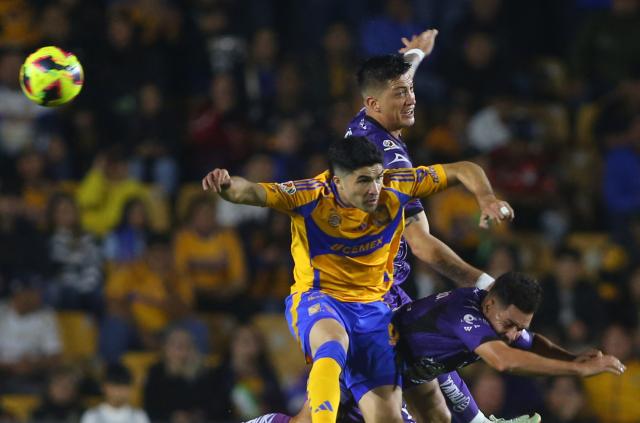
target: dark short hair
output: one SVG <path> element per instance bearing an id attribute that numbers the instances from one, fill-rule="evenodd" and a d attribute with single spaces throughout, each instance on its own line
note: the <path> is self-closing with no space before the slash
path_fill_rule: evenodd
<path id="1" fill-rule="evenodd" d="M 524 313 L 535 313 L 537 310 L 542 300 L 542 288 L 536 279 L 523 273 L 513 272 L 508 272 L 497 278 L 489 293 L 496 298 L 506 307 L 513 305 Z"/>
<path id="2" fill-rule="evenodd" d="M 104 379 L 104 382 L 116 385 L 131 385 L 133 380 L 131 373 L 127 367 L 120 363 L 112 363 L 107 366 Z"/>
<path id="3" fill-rule="evenodd" d="M 337 140 L 330 145 L 328 152 L 328 157 L 332 173 L 335 174 L 337 169 L 349 173 L 359 168 L 383 163 L 383 159 L 382 154 L 378 148 L 364 137 L 348 137 L 346 138 Z"/>
<path id="4" fill-rule="evenodd" d="M 412 65 L 404 60 L 404 56 L 400 54 L 390 54 L 371 57 L 362 63 L 357 73 L 357 78 L 358 86 L 363 94 L 371 88 L 377 89 L 385 85 L 388 81 L 396 79 L 407 72 Z"/>

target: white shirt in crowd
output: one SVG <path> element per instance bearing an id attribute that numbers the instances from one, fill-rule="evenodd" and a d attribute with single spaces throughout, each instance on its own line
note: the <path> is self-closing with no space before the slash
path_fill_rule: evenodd
<path id="1" fill-rule="evenodd" d="M 7 303 L 2 303 L 0 307 L 0 362 L 15 363 L 26 357 L 44 357 L 57 354 L 63 350 L 55 315 L 51 309 L 44 308 L 21 316 Z"/>
<path id="2" fill-rule="evenodd" d="M 128 405 L 122 407 L 116 408 L 108 404 L 102 404 L 98 406 L 87 410 L 82 417 L 80 423 L 150 423 L 150 420 L 144 411 L 140 409 L 134 408 Z"/>

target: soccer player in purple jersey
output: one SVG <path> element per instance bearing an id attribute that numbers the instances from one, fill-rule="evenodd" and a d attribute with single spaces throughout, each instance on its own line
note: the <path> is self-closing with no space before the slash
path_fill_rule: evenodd
<path id="1" fill-rule="evenodd" d="M 523 274 L 511 272 L 499 277 L 489 291 L 476 288 L 460 288 L 427 297 L 405 305 L 394 315 L 394 324 L 399 336 L 397 352 L 401 359 L 406 390 L 408 385 L 418 386 L 481 359 L 495 370 L 517 374 L 554 376 L 571 375 L 584 377 L 606 372 L 621 375 L 626 367 L 615 357 L 593 349 L 580 355 L 572 354 L 541 335 L 527 331 L 542 298 L 542 290 L 536 280 Z M 454 391 L 456 386 L 451 381 L 447 387 Z M 458 398 L 463 401 L 469 400 L 458 393 Z M 540 421 L 540 417 L 536 414 L 533 421 Z"/>
<path id="2" fill-rule="evenodd" d="M 370 58 L 360 68 L 357 78 L 365 106 L 349 123 L 346 135 L 364 136 L 382 151 L 385 168 L 399 168 L 413 165 L 405 143 L 401 136 L 402 129 L 412 126 L 415 121 L 414 115 L 416 100 L 413 90 L 413 77 L 422 59 L 432 52 L 437 34 L 437 30 L 427 30 L 421 34 L 413 36 L 411 40 L 403 39 L 404 48 L 399 51 L 404 55 L 387 55 Z M 444 243 L 430 234 L 428 221 L 420 201 L 415 201 L 405 207 L 405 231 L 400 250 L 395 260 L 394 285 L 387 296 L 387 301 L 396 308 L 411 300 L 400 286 L 406 279 L 411 269 L 407 261 L 407 243 L 415 256 L 461 286 L 471 286 L 486 287 L 494 279 L 465 262 Z M 421 408 L 426 414 L 416 417 L 432 421 L 449 421 L 448 412 L 438 405 L 448 402 L 454 423 L 467 423 L 483 417 L 464 382 L 456 372 L 438 377 L 444 396 L 431 393 L 438 388 L 432 384 L 426 384 L 405 394 L 405 399 L 410 403 L 425 405 L 424 397 L 431 398 L 430 408 Z M 513 219 L 515 213 L 507 203 L 503 202 L 497 211 L 502 219 Z M 464 407 L 454 403 L 459 398 L 454 392 L 461 392 L 469 401 Z M 480 226 L 486 228 L 489 215 L 480 218 Z M 486 201 L 496 200 L 490 191 L 486 197 Z M 354 417 L 352 421 L 357 422 L 355 410 L 350 412 Z M 448 388 L 451 383 L 455 384 L 456 390 Z"/>

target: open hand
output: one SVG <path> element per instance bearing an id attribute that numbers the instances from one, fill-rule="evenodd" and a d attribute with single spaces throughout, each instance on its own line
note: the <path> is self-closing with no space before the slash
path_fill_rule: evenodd
<path id="1" fill-rule="evenodd" d="M 399 53 L 405 53 L 410 50 L 416 48 L 422 50 L 425 54 L 426 57 L 431 53 L 434 47 L 435 43 L 435 39 L 438 33 L 438 31 L 434 29 L 429 29 L 418 35 L 413 35 L 410 41 L 405 36 L 401 40 L 404 45 L 404 48 L 399 49 Z"/>

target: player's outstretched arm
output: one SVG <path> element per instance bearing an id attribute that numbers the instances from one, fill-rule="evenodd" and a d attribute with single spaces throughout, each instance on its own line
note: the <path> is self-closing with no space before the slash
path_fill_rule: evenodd
<path id="1" fill-rule="evenodd" d="M 560 376 L 565 375 L 585 377 L 607 372 L 619 375 L 623 373 L 626 368 L 616 357 L 609 355 L 602 355 L 590 358 L 584 361 L 568 361 L 544 357 L 534 353 L 513 348 L 501 341 L 489 341 L 478 346 L 475 351 L 489 366 L 501 372 L 507 372 L 526 375 L 537 375 Z"/>
<path id="2" fill-rule="evenodd" d="M 500 222 L 506 220 L 513 220 L 515 215 L 513 209 L 506 201 L 498 200 L 495 195 L 491 185 L 483 169 L 478 165 L 474 163 L 466 161 L 447 164 L 442 165 L 446 174 L 449 185 L 452 185 L 458 182 L 462 183 L 469 191 L 475 195 L 481 210 L 480 227 L 487 228 L 490 222 Z"/>
<path id="3" fill-rule="evenodd" d="M 440 240 L 432 235 L 429 230 L 428 220 L 423 210 L 421 212 L 405 219 L 405 229 L 404 236 L 410 247 L 412 252 L 416 257 L 430 266 L 439 273 L 455 282 L 460 286 L 474 286 L 481 276 L 484 273 L 470 265 L 460 258 L 453 250 Z"/>
<path id="4" fill-rule="evenodd" d="M 203 190 L 210 190 L 219 194 L 224 199 L 231 202 L 241 204 L 257 206 L 265 206 L 266 202 L 266 191 L 261 185 L 249 181 L 241 177 L 235 176 L 230 176 L 227 170 L 216 168 L 205 176 L 202 180 L 202 184 Z"/>

